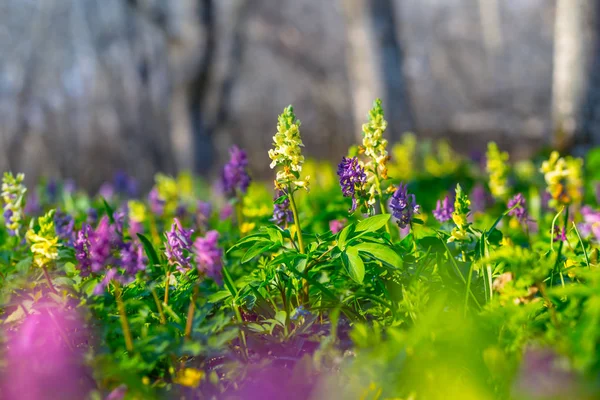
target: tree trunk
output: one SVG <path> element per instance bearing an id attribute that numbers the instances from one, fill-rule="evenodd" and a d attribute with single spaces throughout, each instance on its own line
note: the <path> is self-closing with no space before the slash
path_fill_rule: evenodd
<path id="1" fill-rule="evenodd" d="M 580 153 L 588 147 L 600 144 L 600 62 L 600 42 L 600 3 L 596 0 L 558 0 L 556 9 L 553 90 L 553 109 L 554 145 L 563 150 L 574 146 L 576 152 Z"/>

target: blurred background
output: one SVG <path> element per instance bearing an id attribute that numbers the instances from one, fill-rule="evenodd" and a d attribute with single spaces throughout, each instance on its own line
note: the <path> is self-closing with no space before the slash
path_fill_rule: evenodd
<path id="1" fill-rule="evenodd" d="M 223 164 L 229 145 L 236 144 L 248 150 L 254 176 L 270 178 L 267 153 L 276 127 L 276 117 L 290 103 L 301 121 L 306 156 L 337 161 L 361 135 L 360 127 L 375 97 L 383 98 L 390 142 L 398 140 L 405 131 L 414 131 L 418 137 L 447 138 L 454 148 L 466 154 L 484 150 L 487 141 L 495 140 L 515 158 L 525 158 L 549 144 L 579 154 L 600 143 L 599 54 L 600 2 L 592 0 L 247 0 L 0 0 L 0 170 L 24 171 L 30 183 L 42 176 L 74 178 L 79 185 L 93 191 L 118 170 L 130 173 L 146 188 L 157 170 L 169 173 L 184 169 L 211 175 Z"/>

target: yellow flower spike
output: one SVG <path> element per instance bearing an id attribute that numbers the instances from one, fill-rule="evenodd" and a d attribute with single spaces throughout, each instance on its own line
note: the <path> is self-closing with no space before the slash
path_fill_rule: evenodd
<path id="1" fill-rule="evenodd" d="M 23 217 L 23 212 L 25 201 L 26 188 L 23 184 L 24 174 L 20 173 L 15 176 L 11 173 L 7 172 L 3 176 L 0 195 L 4 204 L 4 211 L 5 224 L 8 229 L 15 232 L 18 237 Z"/>
<path id="2" fill-rule="evenodd" d="M 274 148 L 269 150 L 268 154 L 271 160 L 270 168 L 273 169 L 278 166 L 282 167 L 276 174 L 276 188 L 280 185 L 284 187 L 292 183 L 298 187 L 302 187 L 308 190 L 308 179 L 300 180 L 300 174 L 304 161 L 304 157 L 301 153 L 301 147 L 304 146 L 301 139 L 299 130 L 300 122 L 295 115 L 291 105 L 284 109 L 283 113 L 278 117 L 277 132 L 273 138 L 273 144 Z"/>
<path id="3" fill-rule="evenodd" d="M 547 192 L 551 195 L 552 199 L 549 204 L 556 208 L 563 205 L 578 204 L 582 201 L 583 189 L 583 178 L 582 176 L 583 160 L 579 158 L 567 157 L 561 158 L 558 152 L 553 151 L 548 160 L 543 162 L 540 170 L 544 175 L 547 186 Z"/>
<path id="4" fill-rule="evenodd" d="M 53 218 L 54 214 L 54 210 L 51 210 L 43 216 L 39 218 L 39 231 L 36 233 L 32 228 L 27 231 L 26 236 L 27 242 L 31 245 L 30 249 L 33 254 L 33 264 L 41 268 L 49 266 L 52 262 L 58 258 L 58 253 L 59 239 L 56 233 Z"/>
<path id="5" fill-rule="evenodd" d="M 160 198 L 165 202 L 165 214 L 169 215 L 173 215 L 177 208 L 179 201 L 180 190 L 177 181 L 173 178 L 163 174 L 159 173 L 155 175 L 156 187 Z"/>
<path id="6" fill-rule="evenodd" d="M 135 222 L 142 223 L 146 220 L 147 215 L 147 211 L 146 206 L 143 202 L 136 200 L 131 200 L 127 202 L 128 208 L 128 215 L 130 220 Z"/>
<path id="7" fill-rule="evenodd" d="M 180 385 L 193 388 L 197 388 L 205 375 L 204 371 L 191 368 L 185 368 L 178 371 L 177 375 L 174 380 L 174 382 Z"/>
<path id="8" fill-rule="evenodd" d="M 510 194 L 508 183 L 509 167 L 508 163 L 509 157 L 508 153 L 500 151 L 496 143 L 490 142 L 488 145 L 488 149 L 486 155 L 487 160 L 486 167 L 487 172 L 489 175 L 489 186 L 491 194 L 497 199 L 506 200 Z"/>

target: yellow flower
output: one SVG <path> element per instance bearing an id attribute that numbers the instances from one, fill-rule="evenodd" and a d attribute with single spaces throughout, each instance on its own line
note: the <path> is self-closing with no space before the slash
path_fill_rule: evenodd
<path id="1" fill-rule="evenodd" d="M 185 368 L 178 371 L 177 375 L 174 380 L 174 382 L 180 385 L 193 388 L 197 388 L 205 375 L 204 371 L 191 368 Z"/>
<path id="2" fill-rule="evenodd" d="M 256 224 L 254 223 L 245 222 L 240 226 L 240 230 L 242 234 L 246 234 L 250 232 L 255 228 Z"/>
<path id="3" fill-rule="evenodd" d="M 451 242 L 455 240 L 461 241 L 466 239 L 468 237 L 466 230 L 469 224 L 467 218 L 470 211 L 470 201 L 467 195 L 459 184 L 457 184 L 455 192 L 456 193 L 454 205 L 455 210 L 452 215 L 452 219 L 456 226 L 453 230 L 448 241 Z"/>
<path id="4" fill-rule="evenodd" d="M 20 173 L 15 176 L 11 173 L 5 172 L 2 181 L 1 192 L 0 194 L 4 203 L 5 217 L 5 224 L 8 229 L 15 232 L 16 235 L 19 235 L 19 231 L 23 217 L 23 211 L 25 200 L 26 188 L 23 184 L 24 174 Z"/>
<path id="5" fill-rule="evenodd" d="M 293 184 L 297 187 L 302 187 L 309 190 L 308 177 L 300 180 L 300 174 L 304 161 L 304 157 L 301 153 L 302 142 L 299 129 L 300 125 L 300 121 L 296 119 L 292 106 L 290 105 L 284 109 L 283 113 L 278 117 L 277 132 L 273 138 L 273 144 L 274 148 L 269 150 L 268 154 L 271 160 L 270 168 L 272 169 L 278 166 L 282 168 L 276 173 L 276 180 L 279 185 L 287 186 Z"/>
<path id="6" fill-rule="evenodd" d="M 507 184 L 509 171 L 508 161 L 509 157 L 508 153 L 500 151 L 496 143 L 490 142 L 488 145 L 488 150 L 486 154 L 487 161 L 486 168 L 489 175 L 489 186 L 491 194 L 496 198 L 504 200 L 509 196 L 509 188 Z"/>
<path id="7" fill-rule="evenodd" d="M 136 200 L 130 200 L 128 203 L 128 215 L 130 220 L 135 222 L 142 223 L 145 221 L 147 211 L 146 206 L 143 202 Z"/>
<path id="8" fill-rule="evenodd" d="M 391 176 L 402 181 L 406 181 L 412 179 L 415 174 L 415 169 L 417 146 L 417 141 L 416 136 L 412 133 L 405 133 L 402 137 L 402 141 L 394 146 L 391 151 L 393 156 L 392 158 L 392 162 L 389 166 Z"/>
<path id="9" fill-rule="evenodd" d="M 552 198 L 550 205 L 557 208 L 561 205 L 577 204 L 581 202 L 583 183 L 582 174 L 583 160 L 579 158 L 566 157 L 562 158 L 557 151 L 551 153 L 549 160 L 543 162 L 540 170 L 544 175 L 547 186 L 547 190 L 550 194 Z"/>
<path id="10" fill-rule="evenodd" d="M 367 187 L 370 187 L 367 191 L 369 195 L 368 204 L 373 206 L 376 202 L 377 196 L 382 196 L 380 179 L 386 179 L 388 174 L 387 168 L 387 164 L 389 157 L 387 150 L 388 141 L 383 136 L 387 126 L 387 122 L 384 118 L 384 114 L 381 99 L 376 99 L 371 110 L 369 111 L 367 123 L 362 125 L 363 137 L 363 142 L 359 149 L 359 153 L 364 154 L 370 159 L 364 163 L 365 170 L 367 177 Z"/>
<path id="11" fill-rule="evenodd" d="M 169 215 L 173 215 L 177 208 L 179 201 L 180 189 L 177 181 L 173 178 L 164 174 L 158 173 L 155 177 L 156 186 L 160 199 L 165 202 L 164 210 L 165 208 L 165 214 Z"/>
<path id="12" fill-rule="evenodd" d="M 33 254 L 33 264 L 41 268 L 47 266 L 52 262 L 58 258 L 58 245 L 59 239 L 55 231 L 54 221 L 53 220 L 54 210 L 51 210 L 43 216 L 39 218 L 39 229 L 37 233 L 32 228 L 27 231 L 26 235 L 26 239 L 31 245 L 31 251 Z"/>

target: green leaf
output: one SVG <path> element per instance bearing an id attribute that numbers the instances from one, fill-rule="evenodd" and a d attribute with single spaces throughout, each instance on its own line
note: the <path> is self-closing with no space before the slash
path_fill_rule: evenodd
<path id="1" fill-rule="evenodd" d="M 226 290 L 222 290 L 217 292 L 210 295 L 207 299 L 209 303 L 217 303 L 230 297 L 231 297 L 231 295 L 230 291 Z"/>
<path id="2" fill-rule="evenodd" d="M 356 250 L 360 252 L 365 253 L 371 256 L 396 268 L 401 268 L 403 261 L 399 254 L 390 247 L 386 245 L 375 243 L 365 242 L 353 246 Z"/>
<path id="3" fill-rule="evenodd" d="M 242 265 L 243 264 L 249 261 L 258 255 L 261 254 L 272 247 L 273 243 L 269 241 L 262 241 L 260 242 L 255 244 L 246 252 L 241 260 Z"/>
<path id="4" fill-rule="evenodd" d="M 385 226 L 389 220 L 391 216 L 390 214 L 380 214 L 368 218 L 359 222 L 356 226 L 355 232 L 373 232 L 378 230 Z"/>
<path id="5" fill-rule="evenodd" d="M 248 236 L 247 236 L 241 239 L 234 245 L 228 249 L 226 253 L 228 254 L 237 249 L 244 246 L 245 244 L 258 241 L 269 242 L 267 238 L 264 233 L 259 233 Z"/>
<path id="6" fill-rule="evenodd" d="M 282 204 L 287 198 L 288 197 L 287 194 L 284 194 L 276 199 L 273 203 L 276 204 Z"/>
<path id="7" fill-rule="evenodd" d="M 347 266 L 350 277 L 356 282 L 360 284 L 364 281 L 365 269 L 363 260 L 359 257 L 358 250 L 354 247 L 348 247 L 345 252 L 346 257 L 347 261 Z"/>
<path id="8" fill-rule="evenodd" d="M 137 235 L 140 240 L 141 241 L 147 256 L 152 265 L 160 265 L 160 262 L 157 254 L 152 244 L 149 239 L 142 234 L 141 233 L 137 233 Z"/>
<path id="9" fill-rule="evenodd" d="M 110 223 L 113 224 L 115 223 L 114 216 L 114 211 L 112 208 L 104 198 L 102 198 L 103 204 L 108 216 Z"/>
<path id="10" fill-rule="evenodd" d="M 229 273 L 227 269 L 226 269 L 224 265 L 222 269 L 224 283 L 227 288 L 233 297 L 237 296 L 237 291 L 234 284 L 230 274 Z"/>
<path id="11" fill-rule="evenodd" d="M 355 224 L 351 224 L 347 226 L 339 233 L 337 243 L 338 248 L 343 251 L 345 248 L 347 241 L 347 239 L 354 225 Z"/>

